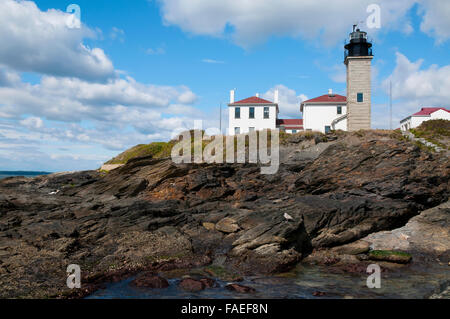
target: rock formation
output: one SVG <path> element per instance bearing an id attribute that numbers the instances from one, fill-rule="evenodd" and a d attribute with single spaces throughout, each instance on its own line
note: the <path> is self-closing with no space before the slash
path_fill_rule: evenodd
<path id="1" fill-rule="evenodd" d="M 287 271 L 313 250 L 349 244 L 376 232 L 387 231 L 404 226 L 413 216 L 449 200 L 450 165 L 447 156 L 428 152 L 390 132 L 369 131 L 325 136 L 293 136 L 285 140 L 280 150 L 281 166 L 276 175 L 261 175 L 257 164 L 185 164 L 175 165 L 170 159 L 136 158 L 108 173 L 93 171 L 54 174 L 33 179 L 9 178 L 0 182 L 0 297 L 59 297 L 73 293 L 66 288 L 66 267 L 70 264 L 80 264 L 85 289 L 80 295 L 86 294 L 98 283 L 119 278 L 142 271 L 156 273 L 161 270 L 206 266 L 213 262 L 232 272 L 242 274 L 273 273 Z M 293 220 L 288 220 L 283 216 L 287 213 Z M 365 247 L 349 247 L 357 250 Z"/>

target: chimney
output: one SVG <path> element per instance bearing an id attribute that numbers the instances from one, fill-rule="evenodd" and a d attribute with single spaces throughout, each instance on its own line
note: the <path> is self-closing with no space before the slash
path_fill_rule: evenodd
<path id="1" fill-rule="evenodd" d="M 235 101 L 235 91 L 234 89 L 230 91 L 230 104 L 233 104 Z"/>
<path id="2" fill-rule="evenodd" d="M 255 93 L 257 94 L 255 96 L 259 98 L 260 97 L 259 93 Z"/>
<path id="3" fill-rule="evenodd" d="M 277 88 L 274 93 L 274 103 L 277 104 L 279 103 L 279 91 Z"/>
<path id="4" fill-rule="evenodd" d="M 328 95 L 331 96 L 335 96 L 333 94 L 333 90 L 331 89 L 328 90 Z"/>

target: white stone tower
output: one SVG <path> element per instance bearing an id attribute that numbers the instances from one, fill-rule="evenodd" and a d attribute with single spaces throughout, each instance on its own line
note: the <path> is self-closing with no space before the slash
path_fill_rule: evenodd
<path id="1" fill-rule="evenodd" d="M 347 131 L 366 130 L 371 129 L 371 62 L 373 58 L 372 51 L 372 44 L 367 39 L 367 33 L 360 30 L 354 24 L 353 31 L 350 35 L 350 42 L 345 45 L 345 63 L 347 70 L 347 110 L 348 115 L 347 122 Z"/>

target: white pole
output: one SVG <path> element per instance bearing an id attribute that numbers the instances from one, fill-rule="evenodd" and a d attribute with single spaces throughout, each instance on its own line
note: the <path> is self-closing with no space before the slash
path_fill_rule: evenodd
<path id="1" fill-rule="evenodd" d="M 222 134 L 222 112 L 221 114 L 222 106 L 222 101 L 220 104 L 220 134 Z"/>
<path id="2" fill-rule="evenodd" d="M 390 130 L 392 130 L 392 81 L 390 81 Z"/>

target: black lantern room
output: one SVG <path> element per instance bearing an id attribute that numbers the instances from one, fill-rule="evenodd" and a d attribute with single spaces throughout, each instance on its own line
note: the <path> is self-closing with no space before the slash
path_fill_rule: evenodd
<path id="1" fill-rule="evenodd" d="M 367 33 L 358 29 L 356 25 L 353 26 L 353 31 L 350 35 L 350 42 L 345 45 L 345 58 L 352 56 L 356 57 L 361 56 L 372 56 L 372 43 L 368 42 L 367 37 Z"/>

